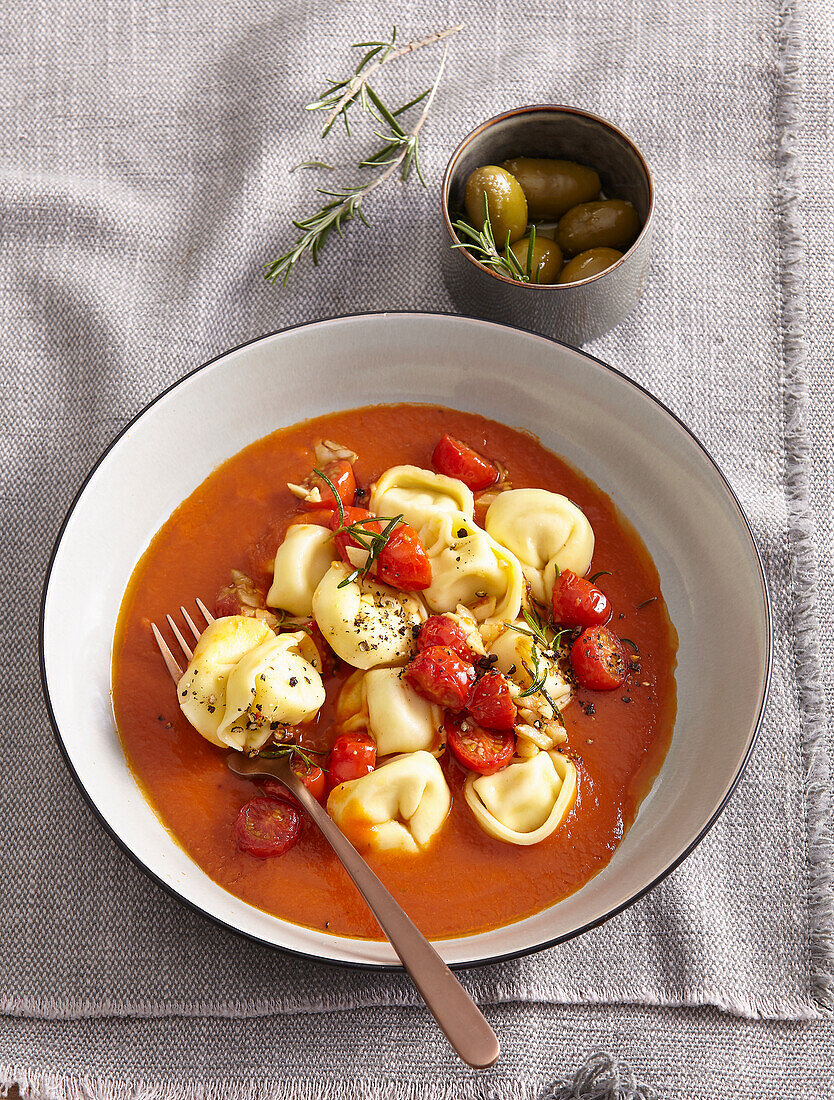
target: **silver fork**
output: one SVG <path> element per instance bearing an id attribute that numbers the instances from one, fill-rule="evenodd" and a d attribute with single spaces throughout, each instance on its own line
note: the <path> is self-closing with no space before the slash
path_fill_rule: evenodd
<path id="1" fill-rule="evenodd" d="M 227 767 L 237 775 L 252 779 L 268 777 L 279 780 L 289 789 L 325 837 L 367 904 L 441 1029 L 460 1058 L 471 1067 L 478 1069 L 494 1065 L 500 1053 L 500 1045 L 494 1032 L 477 1006 L 432 946 L 410 919 L 362 857 L 291 769 L 288 758 L 262 759 L 233 752 L 226 757 Z M 184 673 L 156 625 L 151 622 L 151 629 L 171 677 L 176 684 Z M 192 651 L 170 613 L 166 619 L 185 657 L 191 661 Z M 181 606 L 180 612 L 196 642 L 202 634 L 185 608 Z M 208 625 L 215 619 L 198 598 L 195 603 Z"/>

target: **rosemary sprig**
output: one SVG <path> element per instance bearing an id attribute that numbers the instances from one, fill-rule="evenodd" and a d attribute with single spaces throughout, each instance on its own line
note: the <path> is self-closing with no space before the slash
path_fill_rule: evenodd
<path id="1" fill-rule="evenodd" d="M 341 498 L 332 482 L 322 470 L 315 468 L 314 472 L 327 484 L 334 496 L 339 514 L 340 521 L 337 533 L 346 532 L 369 555 L 363 567 L 354 569 L 339 583 L 338 588 L 343 588 L 359 578 L 367 576 L 382 550 L 386 546 L 395 527 L 405 519 L 402 513 L 394 517 L 382 517 L 374 516 L 357 520 L 350 524 L 346 522 L 346 517 Z M 385 523 L 385 527 L 380 531 L 370 530 L 370 524 Z"/>
<path id="2" fill-rule="evenodd" d="M 561 712 L 545 687 L 548 673 L 548 669 L 541 660 L 536 643 L 531 646 L 531 655 L 533 662 L 533 670 L 528 666 L 526 662 L 522 660 L 522 664 L 531 679 L 530 685 L 518 694 L 520 698 L 526 697 L 540 693 L 552 709 L 554 717 L 557 717 L 564 724 Z"/>
<path id="3" fill-rule="evenodd" d="M 314 767 L 320 766 L 310 756 L 324 756 L 324 751 L 314 750 L 307 748 L 303 749 L 295 743 L 289 743 L 280 745 L 272 745 L 267 748 L 258 750 L 254 755 L 268 759 L 277 759 L 287 756 L 292 757 L 296 756 L 303 761 L 308 772 Z"/>
<path id="4" fill-rule="evenodd" d="M 519 697 L 527 697 L 537 693 L 543 688 L 546 681 L 547 673 L 546 667 L 542 667 L 542 663 L 538 652 L 538 648 L 535 644 L 530 647 L 533 664 L 532 670 L 527 662 L 522 659 L 522 664 L 524 668 L 531 680 L 530 685 L 525 689 L 519 693 Z"/>
<path id="5" fill-rule="evenodd" d="M 306 254 L 317 264 L 321 250 L 334 230 L 341 236 L 344 225 L 357 217 L 368 227 L 362 204 L 366 197 L 399 171 L 400 177 L 405 182 L 413 167 L 425 187 L 419 163 L 419 135 L 428 115 L 444 71 L 448 46 L 444 46 L 443 54 L 434 83 L 429 90 L 396 111 L 389 111 L 365 81 L 353 94 L 359 94 L 375 118 L 389 127 L 384 137 L 386 144 L 360 166 L 384 167 L 384 171 L 367 183 L 347 185 L 330 190 L 321 188 L 317 192 L 330 200 L 309 217 L 293 223 L 302 233 L 289 250 L 266 265 L 265 278 L 271 283 L 280 279 L 285 286 L 296 263 Z M 396 118 L 411 106 L 424 101 L 423 111 L 410 131 L 403 130 Z"/>
<path id="6" fill-rule="evenodd" d="M 341 116 L 345 124 L 346 132 L 350 134 L 348 109 L 358 98 L 363 108 L 367 109 L 367 97 L 369 90 L 369 81 L 384 65 L 426 46 L 434 44 L 459 32 L 463 28 L 461 24 L 430 35 L 423 39 L 412 42 L 396 49 L 397 29 L 393 28 L 391 38 L 386 40 L 355 43 L 352 48 L 367 49 L 350 78 L 338 81 L 330 81 L 328 89 L 316 100 L 306 105 L 305 109 L 311 111 L 329 111 L 321 137 L 329 133 L 337 119 Z M 426 96 L 426 92 L 393 114 L 401 113 Z"/>
<path id="7" fill-rule="evenodd" d="M 557 717 L 562 720 L 561 712 L 545 688 L 549 667 L 548 663 L 541 658 L 556 657 L 555 648 L 562 636 L 571 633 L 569 627 L 554 631 L 543 623 L 541 617 L 534 611 L 523 608 L 522 613 L 529 629 L 513 624 L 508 624 L 510 628 L 532 639 L 531 651 L 532 669 L 523 658 L 521 662 L 531 681 L 528 687 L 519 693 L 521 698 L 541 693 Z M 548 638 L 548 629 L 553 636 Z"/>
<path id="8" fill-rule="evenodd" d="M 556 645 L 562 636 L 571 633 L 570 628 L 564 628 L 557 631 L 552 631 L 552 638 L 547 637 L 547 628 L 538 614 L 523 607 L 522 614 L 529 628 L 526 629 L 516 624 L 508 624 L 509 628 L 532 638 L 536 644 L 545 652 L 553 652 Z"/>
<path id="9" fill-rule="evenodd" d="M 463 219 L 459 219 L 452 224 L 454 229 L 461 240 L 451 247 L 466 249 L 483 265 L 513 280 L 527 283 L 534 282 L 538 283 L 539 269 L 534 274 L 532 268 L 536 236 L 536 225 L 531 226 L 525 263 L 522 264 L 510 246 L 509 231 L 506 239 L 504 251 L 500 252 L 497 247 L 490 218 L 487 194 L 483 192 L 484 219 L 483 228 L 479 231 Z"/>

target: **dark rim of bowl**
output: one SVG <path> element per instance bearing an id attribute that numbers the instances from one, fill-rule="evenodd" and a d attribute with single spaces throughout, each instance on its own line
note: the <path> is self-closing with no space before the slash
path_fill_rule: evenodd
<path id="1" fill-rule="evenodd" d="M 40 679 L 48 715 L 58 746 L 73 780 L 104 829 L 132 861 L 168 894 L 214 923 L 251 941 L 315 962 L 355 969 L 382 971 L 403 971 L 399 964 L 326 959 L 312 953 L 280 945 L 235 927 L 184 896 L 147 866 L 118 835 L 99 809 L 75 769 L 63 740 L 52 704 L 46 673 L 44 627 L 45 608 L 52 572 L 66 527 L 88 484 L 106 458 L 121 439 L 145 413 L 175 389 L 206 368 L 241 349 L 295 330 L 360 318 L 382 316 L 390 318 L 416 316 L 447 318 L 468 323 L 512 330 L 574 351 L 630 385 L 671 418 L 708 460 L 734 508 L 748 537 L 758 569 L 766 623 L 766 660 L 758 711 L 751 728 L 746 749 L 728 789 L 712 815 L 682 853 L 635 894 L 602 915 L 569 932 L 530 946 L 471 961 L 451 963 L 451 968 L 457 970 L 473 969 L 529 955 L 563 943 L 599 926 L 626 909 L 651 891 L 685 860 L 701 842 L 724 810 L 744 773 L 757 741 L 769 692 L 772 668 L 772 610 L 769 590 L 760 552 L 747 517 L 735 493 L 715 460 L 701 441 L 673 411 L 644 387 L 619 370 L 588 353 L 563 342 L 520 327 L 435 311 L 391 311 L 379 310 L 299 323 L 251 339 L 226 350 L 194 368 L 165 388 L 129 420 L 107 447 L 85 477 L 60 526 L 50 556 L 40 602 L 38 638 Z M 442 948 L 443 940 L 434 940 L 435 944 Z"/>
<path id="2" fill-rule="evenodd" d="M 648 210 L 639 234 L 623 255 L 606 269 L 591 276 L 565 284 L 556 283 L 550 284 L 526 283 L 512 279 L 486 266 L 476 259 L 465 246 L 455 249 L 479 270 L 504 283 L 527 290 L 548 291 L 563 291 L 600 280 L 619 267 L 629 258 L 650 229 L 655 209 L 655 189 L 652 175 L 644 156 L 631 138 L 613 123 L 597 115 L 579 108 L 555 104 L 533 104 L 519 107 L 490 118 L 468 133 L 453 152 L 446 166 L 441 188 L 441 208 L 446 229 L 453 244 L 462 244 L 453 227 L 449 210 L 449 191 L 452 173 L 460 157 L 468 145 L 496 123 L 518 116 L 540 111 L 556 112 L 577 115 L 603 127 L 624 141 L 636 156 L 644 172 L 649 190 L 649 201 Z"/>

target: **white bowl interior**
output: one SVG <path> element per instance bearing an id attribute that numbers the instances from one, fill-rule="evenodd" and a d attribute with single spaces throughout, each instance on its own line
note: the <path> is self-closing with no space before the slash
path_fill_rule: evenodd
<path id="1" fill-rule="evenodd" d="M 547 447 L 566 457 L 608 493 L 641 534 L 658 568 L 669 611 L 679 634 L 677 723 L 668 756 L 630 831 L 607 867 L 573 896 L 528 919 L 475 936 L 438 942 L 446 962 L 461 964 L 516 953 L 568 935 L 618 909 L 646 888 L 689 849 L 725 801 L 748 752 L 766 693 L 769 625 L 766 592 L 756 550 L 738 506 L 708 456 L 672 416 L 633 384 L 584 354 L 538 336 L 472 319 L 420 314 L 352 316 L 289 330 L 241 347 L 191 375 L 150 406 L 117 441 L 92 474 L 67 521 L 55 554 L 44 603 L 42 634 L 44 673 L 54 720 L 77 780 L 116 836 L 159 881 L 210 916 L 264 941 L 323 959 L 381 965 L 397 962 L 390 945 L 332 936 L 282 921 L 241 902 L 211 881 L 172 840 L 141 794 L 125 762 L 110 710 L 110 652 L 120 603 L 136 561 L 173 510 L 217 465 L 256 439 L 282 426 L 328 411 L 386 400 L 428 402 L 470 410 L 533 431 Z M 720 734 L 704 717 L 703 699 L 722 719 Z"/>

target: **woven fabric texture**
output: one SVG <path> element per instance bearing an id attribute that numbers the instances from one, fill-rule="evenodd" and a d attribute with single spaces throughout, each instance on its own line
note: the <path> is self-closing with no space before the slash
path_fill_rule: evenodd
<path id="1" fill-rule="evenodd" d="M 820 1022 L 749 1021 L 727 1016 L 714 1009 L 654 1009 L 624 1006 L 559 1006 L 507 1005 L 486 1010 L 504 1048 L 497 1066 L 486 1073 L 471 1072 L 457 1061 L 424 1012 L 414 1009 L 359 1010 L 347 1021 L 344 1014 L 298 1015 L 257 1022 L 200 1018 L 176 1021 L 132 1019 L 52 1022 L 12 1019 L 4 1030 L 3 1056 L 18 1068 L 16 1078 L 33 1089 L 34 1096 L 79 1100 L 224 1100 L 231 1095 L 246 1100 L 462 1100 L 536 1100 L 552 1082 L 571 1078 L 583 1051 L 603 1048 L 624 1062 L 664 1100 L 721 1100 L 771 1097 L 786 1100 L 829 1100 L 834 1090 L 834 1031 Z M 623 1073 L 619 1090 L 594 1096 L 568 1094 L 572 1100 L 641 1100 L 627 1091 L 628 1077 Z"/>
<path id="2" fill-rule="evenodd" d="M 798 210 L 795 150 L 785 139 L 805 109 L 795 96 L 802 27 L 768 0 L 687 6 L 651 0 L 600 9 L 592 0 L 507 6 L 403 3 L 391 14 L 348 0 L 249 0 L 233 6 L 178 0 L 133 6 L 75 0 L 60 7 L 13 2 L 0 29 L 0 174 L 2 385 L 0 541 L 8 582 L 2 593 L 4 708 L 2 763 L 7 806 L 0 911 L 0 1062 L 81 1074 L 85 1057 L 106 1075 L 131 1043 L 162 1067 L 164 1036 L 180 1031 L 205 1051 L 232 1021 L 249 1021 L 252 1065 L 301 1040 L 302 1013 L 316 1013 L 322 1043 L 363 1025 L 325 1011 L 365 1006 L 380 1033 L 402 1019 L 405 1038 L 418 1016 L 370 1008 L 413 1004 L 414 992 L 401 977 L 358 975 L 300 962 L 240 941 L 181 907 L 147 880 L 104 834 L 67 775 L 49 730 L 37 683 L 36 626 L 39 589 L 58 524 L 88 468 L 122 424 L 161 388 L 223 348 L 291 323 L 362 309 L 453 309 L 439 276 L 438 188 L 446 157 L 468 128 L 508 106 L 539 101 L 577 103 L 617 122 L 636 139 L 654 170 L 659 195 L 653 277 L 635 314 L 590 349 L 656 392 L 702 437 L 742 498 L 762 550 L 774 597 L 775 657 L 772 697 L 758 750 L 729 808 L 697 852 L 654 893 L 605 926 L 551 952 L 469 974 L 465 981 L 485 1003 L 531 1002 L 539 1008 L 495 1009 L 522 1022 L 579 1018 L 543 1006 L 556 1001 L 719 1006 L 747 1017 L 815 1018 L 830 1000 L 832 911 L 824 710 L 816 659 L 818 641 L 803 403 L 807 378 L 796 330 L 798 297 L 806 286 L 797 214 L 823 219 L 831 180 Z M 415 182 L 379 191 L 368 209 L 372 230 L 356 225 L 328 245 L 320 269 L 300 268 L 285 291 L 264 284 L 261 266 L 291 239 L 290 218 L 310 209 L 311 177 L 289 167 L 324 151 L 304 104 L 346 63 L 346 43 L 383 34 L 394 17 L 405 39 L 465 19 L 468 28 L 450 44 L 448 67 L 422 142 L 426 191 Z M 437 49 L 416 55 L 389 78 L 399 91 L 427 87 L 440 57 Z M 831 108 L 824 50 L 817 44 L 807 110 L 822 121 Z M 830 531 L 831 447 L 810 471 L 811 496 Z M 827 130 L 802 153 L 824 175 Z M 822 285 L 829 250 L 810 259 L 809 277 Z M 831 343 L 830 318 L 814 348 L 820 364 Z M 349 162 L 341 139 L 333 136 L 331 158 Z M 212 1078 L 209 1057 L 193 1076 Z M 817 411 L 824 441 L 831 415 Z M 830 563 L 830 535 L 817 552 Z M 830 591 L 822 608 L 830 630 Z"/>

